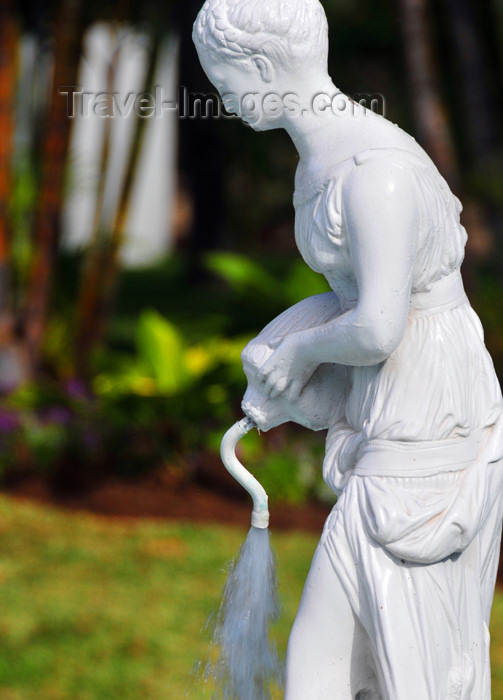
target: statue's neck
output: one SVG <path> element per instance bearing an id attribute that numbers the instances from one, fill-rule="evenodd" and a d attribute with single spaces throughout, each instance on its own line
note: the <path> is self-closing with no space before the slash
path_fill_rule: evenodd
<path id="1" fill-rule="evenodd" d="M 355 153 L 372 145 L 376 134 L 382 126 L 378 122 L 375 114 L 370 109 L 366 110 L 352 101 L 331 84 L 331 91 L 327 90 L 323 93 L 311 92 L 310 96 L 304 99 L 303 104 L 312 106 L 303 114 L 289 117 L 285 120 L 284 127 L 290 136 L 300 156 L 300 165 L 302 170 L 315 171 L 328 159 L 336 162 L 350 157 Z M 319 99 L 317 105 L 313 106 L 313 95 L 327 96 Z"/>
<path id="2" fill-rule="evenodd" d="M 302 107 L 302 114 L 286 115 L 284 127 L 290 136 L 299 154 L 301 161 L 309 162 L 313 157 L 319 157 L 329 145 L 333 149 L 334 143 L 339 143 L 342 147 L 344 142 L 351 138 L 355 119 L 353 103 L 330 82 L 323 88 L 306 90 L 299 97 L 299 101 Z"/>

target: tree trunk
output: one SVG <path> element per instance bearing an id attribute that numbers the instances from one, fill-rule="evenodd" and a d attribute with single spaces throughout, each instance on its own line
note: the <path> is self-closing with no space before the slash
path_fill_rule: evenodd
<path id="1" fill-rule="evenodd" d="M 204 252 L 217 246 L 220 239 L 224 216 L 223 157 L 223 148 L 217 129 L 216 120 L 211 118 L 190 118 L 182 117 L 179 121 L 179 165 L 182 177 L 189 190 L 193 205 L 192 225 L 187 243 L 193 275 L 197 279 L 202 273 L 199 263 Z M 201 0 L 185 0 L 176 5 L 175 21 L 180 37 L 180 51 L 179 66 L 181 90 L 187 91 L 187 98 L 190 103 L 190 93 L 206 93 L 214 91 L 202 69 L 191 37 L 192 25 L 201 5 Z"/>
<path id="2" fill-rule="evenodd" d="M 453 189 L 458 190 L 460 185 L 455 152 L 444 102 L 441 95 L 434 47 L 427 5 L 427 0 L 399 0 L 402 32 L 412 101 L 413 113 L 415 119 L 418 139 Z"/>
<path id="3" fill-rule="evenodd" d="M 465 155 L 479 199 L 478 216 L 474 221 L 469 242 L 471 250 L 480 257 L 486 257 L 493 252 L 499 260 L 500 274 L 503 274 L 503 224 L 500 201 L 496 203 L 492 194 L 501 182 L 503 150 L 501 120 L 499 116 L 501 97 L 498 92 L 501 88 L 497 83 L 497 70 L 492 70 L 484 38 L 478 25 L 475 8 L 470 0 L 442 0 L 445 12 L 445 21 L 450 43 L 458 89 L 456 93 L 462 129 L 465 135 L 466 150 Z M 494 232 L 498 238 L 494 246 Z"/>
<path id="4" fill-rule="evenodd" d="M 480 34 L 477 30 L 477 24 L 474 9 L 470 0 L 442 0 L 446 14 L 446 23 L 451 45 L 451 54 L 454 58 L 454 65 L 459 81 L 461 101 L 458 105 L 463 115 L 466 115 L 464 126 L 469 140 L 470 154 L 474 160 L 479 161 L 490 156 L 499 140 L 500 127 L 496 112 L 497 106 L 490 87 L 491 71 Z"/>
<path id="5" fill-rule="evenodd" d="M 23 319 L 24 333 L 29 362 L 29 372 L 33 375 L 37 370 L 50 297 L 55 255 L 59 241 L 63 183 L 71 122 L 66 113 L 64 96 L 58 93 L 58 87 L 76 84 L 78 63 L 84 28 L 82 18 L 82 0 L 60 0 L 57 10 L 54 38 L 54 73 L 50 105 L 46 125 L 42 139 L 42 161 L 39 197 L 34 226 L 34 258 L 29 283 Z"/>
<path id="6" fill-rule="evenodd" d="M 87 383 L 90 378 L 91 370 L 90 363 L 92 352 L 102 342 L 114 302 L 117 282 L 119 254 L 124 240 L 124 229 L 127 217 L 130 197 L 142 145 L 146 119 L 137 116 L 129 157 L 116 211 L 112 222 L 108 224 L 108 230 L 102 227 L 103 222 L 98 218 L 97 224 L 98 228 L 81 281 L 77 314 L 76 370 L 79 377 Z M 160 41 L 160 36 L 154 35 L 152 42 L 144 85 L 144 92 L 151 92 L 157 60 Z M 104 162 L 102 172 L 107 168 Z"/>
<path id="7" fill-rule="evenodd" d="M 12 194 L 13 146 L 14 124 L 13 106 L 15 102 L 15 93 L 17 70 L 17 55 L 18 25 L 13 0 L 4 0 L 0 5 L 0 392 L 13 388 L 23 380 L 26 370 L 21 347 L 15 336 L 15 321 L 12 304 L 10 257 L 11 230 L 9 204 Z"/>

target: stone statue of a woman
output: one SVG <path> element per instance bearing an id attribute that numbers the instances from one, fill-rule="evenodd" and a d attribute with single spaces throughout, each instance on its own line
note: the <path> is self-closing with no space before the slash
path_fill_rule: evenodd
<path id="1" fill-rule="evenodd" d="M 480 324 L 464 293 L 460 272 L 466 234 L 459 220 L 461 205 L 417 142 L 389 121 L 355 104 L 336 89 L 327 72 L 327 19 L 318 0 L 207 0 L 195 22 L 194 40 L 205 71 L 230 109 L 256 130 L 286 128 L 301 156 L 295 179 L 296 244 L 308 265 L 325 276 L 338 300 L 338 314 L 272 339 L 255 378 L 269 400 L 296 404 L 322 365 L 339 378 L 323 425 L 318 425 L 316 392 L 303 402 L 315 417 L 312 425 L 329 428 L 323 476 L 340 497 L 327 521 L 305 587 L 288 646 L 286 700 L 490 700 L 489 621 L 499 551 L 503 454 L 502 397 Z M 248 414 L 260 425 L 260 409 L 250 404 Z"/>

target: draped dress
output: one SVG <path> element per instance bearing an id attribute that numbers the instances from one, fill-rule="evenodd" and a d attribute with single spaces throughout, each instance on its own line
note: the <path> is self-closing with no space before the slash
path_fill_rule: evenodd
<path id="1" fill-rule="evenodd" d="M 357 305 L 358 295 L 342 207 L 345 182 L 352 170 L 370 161 L 390 162 L 412 173 L 420 212 L 418 230 L 403 235 L 415 235 L 416 244 L 409 315 L 405 333 L 397 349 L 383 362 L 370 366 L 347 366 L 344 389 L 337 399 L 327 436 L 323 478 L 340 497 L 326 522 L 320 545 L 325 547 L 357 619 L 365 631 L 384 698 L 392 700 L 490 700 L 489 634 L 488 627 L 498 560 L 502 512 L 503 454 L 502 396 L 490 356 L 485 348 L 482 327 L 464 292 L 460 271 L 467 235 L 458 218 L 462 207 L 429 158 L 404 149 L 380 148 L 365 151 L 336 165 L 325 180 L 311 183 L 294 194 L 296 243 L 309 267 L 325 276 L 345 312 Z M 417 650 L 417 668 L 409 668 L 400 662 L 403 647 Z"/>

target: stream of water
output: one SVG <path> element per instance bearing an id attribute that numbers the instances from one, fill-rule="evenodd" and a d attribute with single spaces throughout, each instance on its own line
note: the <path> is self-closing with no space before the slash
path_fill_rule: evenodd
<path id="1" fill-rule="evenodd" d="M 221 693 L 212 697 L 227 700 L 270 700 L 270 689 L 276 685 L 281 688 L 283 684 L 283 671 L 275 646 L 269 638 L 269 624 L 277 618 L 279 611 L 277 581 L 275 567 L 275 559 L 270 542 L 269 530 L 251 527 L 246 540 L 230 568 L 220 608 L 213 624 L 211 660 L 206 663 L 204 674 L 205 682 L 210 681 Z"/>

